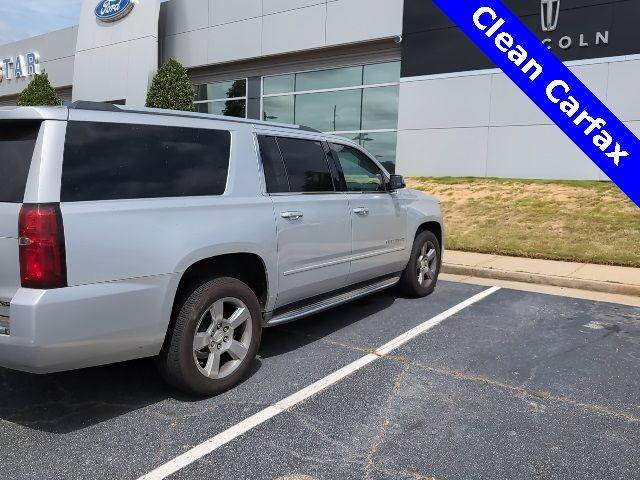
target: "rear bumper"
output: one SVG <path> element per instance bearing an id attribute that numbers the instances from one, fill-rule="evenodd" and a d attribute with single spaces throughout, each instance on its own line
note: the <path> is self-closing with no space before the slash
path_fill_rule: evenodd
<path id="1" fill-rule="evenodd" d="M 173 280 L 172 274 L 147 278 L 50 290 L 20 289 L 11 301 L 8 335 L 0 334 L 0 366 L 33 373 L 49 373 L 88 367 L 157 355 L 161 348 L 169 321 L 171 306 L 168 302 L 167 292 Z"/>

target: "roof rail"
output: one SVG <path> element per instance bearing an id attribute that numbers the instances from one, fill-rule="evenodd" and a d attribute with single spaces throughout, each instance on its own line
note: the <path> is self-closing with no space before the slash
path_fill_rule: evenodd
<path id="1" fill-rule="evenodd" d="M 121 112 L 121 111 L 116 105 L 108 103 L 101 102 L 81 101 L 76 101 L 68 106 L 69 109 L 78 110 L 102 111 Z"/>
<path id="2" fill-rule="evenodd" d="M 101 102 L 83 101 L 76 101 L 67 108 L 74 110 L 96 111 L 126 113 L 139 114 L 147 114 L 177 117 L 197 118 L 238 123 L 242 123 L 253 124 L 263 126 L 269 126 L 288 129 L 294 129 L 318 133 L 323 133 L 315 129 L 309 127 L 282 123 L 263 121 L 252 119 L 215 115 L 202 113 L 159 109 L 143 107 L 134 108 Z"/>

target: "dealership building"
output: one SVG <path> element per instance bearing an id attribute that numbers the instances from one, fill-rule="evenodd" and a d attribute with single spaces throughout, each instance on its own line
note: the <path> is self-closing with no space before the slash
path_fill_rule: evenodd
<path id="1" fill-rule="evenodd" d="M 87 100 L 142 106 L 157 66 L 173 57 L 186 67 L 194 88 L 195 108 L 201 112 L 301 124 L 356 140 L 388 167 L 406 175 L 581 179 L 606 179 L 599 169 L 442 14 L 431 0 L 156 0 L 84 0 L 78 26 L 0 46 L 0 105 L 13 105 L 34 74 L 45 71 L 64 102 Z M 508 0 L 504 1 L 633 132 L 640 133 L 640 27 L 640 0 Z"/>

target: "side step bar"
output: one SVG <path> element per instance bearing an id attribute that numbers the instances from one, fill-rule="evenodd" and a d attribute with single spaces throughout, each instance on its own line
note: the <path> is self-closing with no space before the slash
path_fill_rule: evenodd
<path id="1" fill-rule="evenodd" d="M 270 327 L 287 323 L 309 316 L 354 300 L 394 286 L 399 282 L 401 276 L 388 277 L 383 280 L 368 284 L 335 296 L 327 298 L 293 310 L 281 312 L 270 318 L 268 313 L 265 317 L 265 322 L 262 324 L 266 327 Z"/>

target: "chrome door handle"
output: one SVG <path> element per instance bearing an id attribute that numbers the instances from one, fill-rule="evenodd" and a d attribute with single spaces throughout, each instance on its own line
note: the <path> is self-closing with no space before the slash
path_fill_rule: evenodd
<path id="1" fill-rule="evenodd" d="M 304 216 L 303 212 L 295 211 L 291 211 L 287 212 L 282 212 L 281 215 L 282 218 L 293 220 L 298 220 L 304 217 Z"/>
<path id="2" fill-rule="evenodd" d="M 359 207 L 354 209 L 354 213 L 360 216 L 367 216 L 369 213 L 369 209 L 363 207 Z"/>

